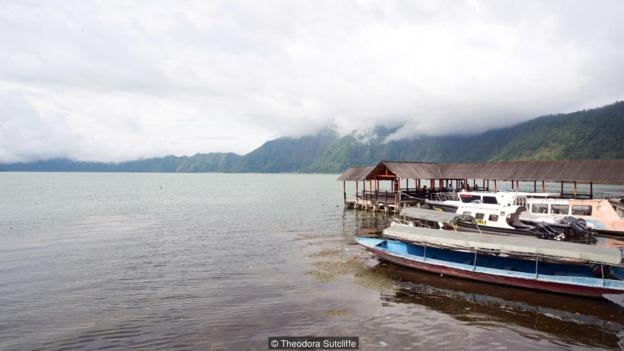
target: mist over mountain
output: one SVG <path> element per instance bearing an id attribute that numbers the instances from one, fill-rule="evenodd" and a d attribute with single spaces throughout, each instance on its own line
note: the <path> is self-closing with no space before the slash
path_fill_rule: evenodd
<path id="1" fill-rule="evenodd" d="M 0 164 L 0 171 L 137 172 L 253 172 L 276 173 L 294 172 L 311 173 L 339 173 L 351 166 L 369 165 L 382 160 L 441 162 L 464 162 L 522 160 L 595 159 L 613 159 L 624 158 L 624 101 L 599 108 L 579 111 L 573 113 L 544 116 L 507 128 L 491 130 L 475 135 L 463 135 L 461 126 L 454 126 L 447 136 L 422 136 L 410 139 L 386 141 L 401 127 L 390 128 L 379 126 L 367 132 L 355 132 L 342 136 L 329 129 L 317 134 L 296 138 L 285 137 L 268 141 L 255 150 L 245 155 L 230 153 L 199 153 L 192 156 L 170 156 L 118 163 L 83 162 L 64 159 L 57 159 L 24 163 Z"/>

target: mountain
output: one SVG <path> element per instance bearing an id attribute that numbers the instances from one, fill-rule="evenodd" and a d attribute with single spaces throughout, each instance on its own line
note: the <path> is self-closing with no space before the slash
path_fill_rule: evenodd
<path id="1" fill-rule="evenodd" d="M 299 138 L 280 138 L 267 142 L 257 149 L 244 156 L 235 171 L 246 172 L 265 172 L 269 173 L 278 172 L 307 172 L 311 171 L 308 166 L 320 158 L 325 151 L 329 149 L 334 142 L 339 139 L 337 134 L 332 131 L 324 131 L 314 136 L 306 136 Z"/>
<path id="2" fill-rule="evenodd" d="M 243 156 L 232 153 L 212 153 L 178 157 L 170 156 L 118 163 L 82 162 L 60 159 L 24 163 L 0 164 L 0 171 L 57 171 L 110 172 L 300 172 L 339 173 L 351 166 L 369 165 L 382 160 L 438 162 L 464 162 L 518 160 L 594 159 L 624 159 L 624 102 L 618 102 L 608 106 L 566 114 L 543 116 L 511 127 L 487 131 L 477 135 L 422 136 L 408 140 L 384 141 L 398 129 L 379 126 L 368 132 L 355 132 L 341 137 L 335 131 L 324 131 L 316 135 L 297 138 L 284 137 L 268 141 L 255 150 Z"/>
<path id="3" fill-rule="evenodd" d="M 345 169 L 345 165 L 369 165 L 381 160 L 437 162 L 465 162 L 519 160 L 595 159 L 624 159 L 624 101 L 603 107 L 571 113 L 540 117 L 511 127 L 487 131 L 478 135 L 466 136 L 459 135 L 441 136 L 423 136 L 409 140 L 401 140 L 384 143 L 377 140 L 371 145 L 357 141 L 351 135 L 341 138 L 334 143 L 323 159 L 318 159 L 314 164 L 318 166 L 314 171 L 337 171 Z"/>

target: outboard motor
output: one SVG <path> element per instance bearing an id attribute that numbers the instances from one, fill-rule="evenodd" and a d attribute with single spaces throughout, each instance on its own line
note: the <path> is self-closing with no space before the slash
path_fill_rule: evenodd
<path id="1" fill-rule="evenodd" d="M 539 222 L 541 223 L 536 223 L 535 228 L 537 231 L 536 235 L 539 238 L 543 239 L 560 240 L 558 241 L 567 239 L 565 233 L 561 233 L 556 231 L 552 227 L 547 224 L 543 222 Z"/>
<path id="2" fill-rule="evenodd" d="M 591 242 L 596 242 L 596 230 L 588 227 L 585 220 L 581 219 L 571 216 L 567 216 L 562 219 L 560 223 L 565 224 L 568 226 L 565 231 L 571 237 L 578 239 L 585 239 Z"/>

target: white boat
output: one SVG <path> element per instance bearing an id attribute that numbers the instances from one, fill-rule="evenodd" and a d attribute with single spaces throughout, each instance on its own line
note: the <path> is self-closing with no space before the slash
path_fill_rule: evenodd
<path id="1" fill-rule="evenodd" d="M 519 215 L 525 208 L 516 205 L 506 206 L 479 204 L 465 204 L 458 207 L 457 214 L 438 210 L 415 208 L 404 208 L 399 215 L 403 218 L 399 223 L 403 223 L 414 226 L 421 226 L 439 229 L 450 229 L 473 232 L 510 235 L 531 236 L 546 239 L 591 243 L 595 242 L 595 231 L 587 228 L 581 223 L 572 223 L 560 224 L 555 228 L 543 223 L 538 223 L 531 225 L 520 222 Z"/>
<path id="2" fill-rule="evenodd" d="M 445 192 L 433 194 L 431 199 L 427 199 L 426 202 L 432 209 L 440 209 L 449 212 L 458 213 L 458 207 L 468 204 L 478 204 L 493 205 L 510 206 L 514 205 L 523 206 L 528 198 L 549 198 L 558 197 L 560 194 L 550 193 L 534 193 L 528 192 L 506 191 L 491 192 L 487 191 L 467 191 L 463 190 L 460 192 Z"/>
<path id="3" fill-rule="evenodd" d="M 588 227 L 593 228 L 602 233 L 616 235 L 624 235 L 624 218 L 621 217 L 613 204 L 608 199 L 572 199 L 528 198 L 525 205 L 526 210 L 520 214 L 520 220 L 530 224 L 542 222 L 550 224 L 557 224 L 563 219 L 570 216 L 582 219 L 586 222 Z"/>
<path id="4" fill-rule="evenodd" d="M 587 226 L 587 219 L 569 214 L 562 215 L 556 218 L 548 218 L 544 215 L 540 218 L 527 216 L 525 209 L 530 207 L 531 203 L 544 203 L 556 201 L 573 201 L 564 199 L 553 199 L 557 194 L 547 193 L 510 192 L 463 191 L 458 193 L 442 193 L 433 200 L 426 200 L 431 208 L 473 217 L 475 222 L 472 224 L 465 220 L 458 223 L 465 230 L 480 231 L 494 233 L 517 234 L 531 234 L 551 239 L 562 240 L 579 240 L 591 242 L 595 239 L 592 229 L 600 227 L 595 225 Z M 582 218 L 583 222 L 577 219 Z"/>
<path id="5" fill-rule="evenodd" d="M 497 192 L 479 191 L 463 191 L 456 193 L 439 193 L 431 200 L 426 200 L 426 202 L 432 209 L 441 210 L 458 214 L 471 216 L 476 224 L 480 226 L 495 228 L 506 230 L 527 229 L 530 227 L 520 221 L 520 215 L 524 208 L 523 206 L 527 198 L 539 197 L 544 198 L 556 195 L 549 193 L 532 193 L 501 191 Z"/>

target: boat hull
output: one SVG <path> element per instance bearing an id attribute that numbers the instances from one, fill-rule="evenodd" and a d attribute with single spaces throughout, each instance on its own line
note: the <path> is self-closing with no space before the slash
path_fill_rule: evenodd
<path id="1" fill-rule="evenodd" d="M 376 255 L 379 259 L 399 265 L 427 272 L 483 282 L 502 285 L 573 295 L 591 297 L 603 297 L 603 295 L 620 295 L 624 294 L 624 282 L 617 281 L 615 288 L 603 286 L 589 286 L 567 282 L 547 281 L 539 278 L 539 273 L 530 278 L 524 277 L 514 277 L 512 272 L 507 276 L 503 274 L 493 274 L 481 271 L 480 266 L 475 266 L 475 270 L 453 267 L 453 264 L 446 264 L 439 259 L 424 257 L 421 259 L 405 257 L 409 255 L 395 253 L 377 245 L 373 246 L 360 243 Z M 588 278 L 595 280 L 601 280 L 594 278 Z"/>

